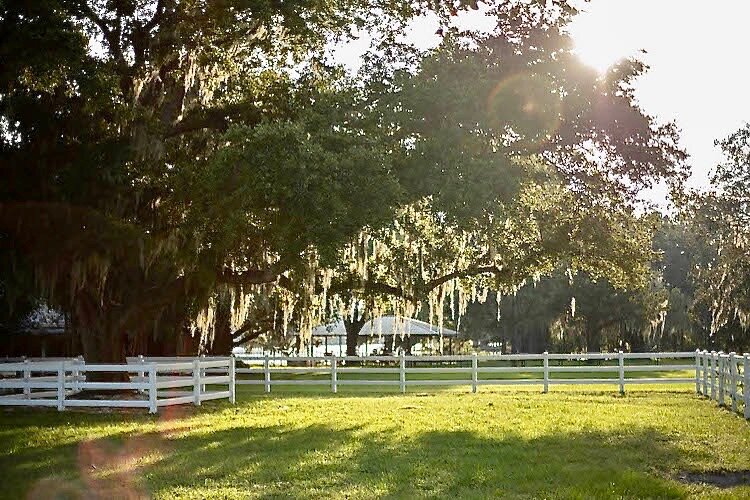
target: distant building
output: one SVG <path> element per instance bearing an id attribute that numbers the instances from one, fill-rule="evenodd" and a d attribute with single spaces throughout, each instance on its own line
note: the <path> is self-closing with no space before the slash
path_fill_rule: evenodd
<path id="1" fill-rule="evenodd" d="M 393 345 L 398 343 L 398 349 L 403 348 L 411 354 L 419 354 L 440 353 L 447 354 L 453 352 L 458 332 L 444 327 L 440 330 L 437 326 L 415 319 L 390 315 L 376 318 L 366 323 L 359 332 L 358 347 L 358 355 L 364 356 L 368 355 L 397 352 Z M 312 349 L 314 355 L 324 355 L 329 354 L 346 355 L 346 330 L 343 319 L 335 323 L 318 326 L 312 330 Z M 402 335 L 404 339 L 402 344 Z"/>
<path id="2" fill-rule="evenodd" d="M 0 357 L 68 357 L 80 354 L 72 335 L 66 327 L 66 319 L 64 314 L 43 304 L 34 309 L 14 330 L 5 333 L 0 344 Z"/>

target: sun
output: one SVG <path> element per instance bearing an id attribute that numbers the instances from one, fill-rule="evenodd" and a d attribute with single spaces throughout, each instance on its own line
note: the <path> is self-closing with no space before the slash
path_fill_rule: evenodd
<path id="1" fill-rule="evenodd" d="M 610 3 L 594 3 L 588 11 L 582 12 L 572 21 L 569 27 L 569 32 L 574 42 L 574 50 L 584 63 L 603 73 L 614 64 L 623 58 L 635 56 L 639 50 L 634 46 L 635 40 L 632 31 L 628 31 L 629 23 L 624 23 L 621 15 L 626 15 L 630 13 L 620 12 L 618 1 Z"/>

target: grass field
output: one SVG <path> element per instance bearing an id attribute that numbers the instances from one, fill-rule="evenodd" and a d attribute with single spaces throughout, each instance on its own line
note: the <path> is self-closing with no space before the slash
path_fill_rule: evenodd
<path id="1" fill-rule="evenodd" d="M 402 395 L 355 392 L 340 393 L 276 391 L 271 395 L 256 394 L 257 388 L 241 388 L 235 407 L 223 402 L 169 409 L 154 417 L 138 412 L 91 413 L 17 409 L 0 411 L 0 497 L 6 498 L 173 497 L 198 498 L 318 497 L 361 498 L 384 497 L 409 498 L 422 496 L 469 498 L 495 497 L 562 498 L 618 497 L 661 497 L 750 498 L 750 485 L 725 488 L 680 482 L 680 476 L 689 472 L 750 470 L 750 423 L 694 394 L 691 387 L 641 387 L 620 397 L 615 387 L 556 388 L 546 395 L 535 390 L 484 388 L 477 394 L 468 394 L 465 387 Z"/>

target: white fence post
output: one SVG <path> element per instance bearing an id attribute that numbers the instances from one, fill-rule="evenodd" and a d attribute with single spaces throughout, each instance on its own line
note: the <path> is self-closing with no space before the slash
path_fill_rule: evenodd
<path id="1" fill-rule="evenodd" d="M 717 396 L 716 394 L 717 388 L 716 380 L 717 358 L 717 351 L 711 351 L 711 396 L 710 396 L 712 400 L 716 400 Z"/>
<path id="2" fill-rule="evenodd" d="M 148 376 L 149 388 L 149 413 L 153 414 L 157 414 L 157 383 L 157 370 L 156 363 L 151 363 L 149 366 Z"/>
<path id="3" fill-rule="evenodd" d="M 405 354 L 403 350 L 401 350 L 399 364 L 399 372 L 400 390 L 402 394 L 406 392 L 406 381 L 405 358 Z"/>
<path id="4" fill-rule="evenodd" d="M 697 394 L 700 394 L 700 377 L 701 357 L 701 353 L 699 349 L 696 349 L 695 362 L 695 390 Z M 705 370 L 705 357 L 704 359 L 704 372 Z M 705 396 L 705 389 L 704 394 Z"/>
<path id="5" fill-rule="evenodd" d="M 57 377 L 57 407 L 58 411 L 64 410 L 65 406 L 65 363 L 63 360 L 58 368 Z"/>
<path id="6" fill-rule="evenodd" d="M 744 357 L 743 369 L 744 381 L 743 387 L 744 407 L 744 416 L 746 419 L 750 419 L 750 354 L 745 354 Z"/>
<path id="7" fill-rule="evenodd" d="M 708 351 L 704 349 L 702 359 L 702 367 L 703 371 L 702 376 L 702 387 L 703 395 L 706 396 L 708 395 L 708 368 L 709 364 L 708 357 Z"/>
<path id="8" fill-rule="evenodd" d="M 331 359 L 331 389 L 333 393 L 337 393 L 337 359 L 335 354 L 332 354 Z"/>
<path id="9" fill-rule="evenodd" d="M 622 350 L 619 350 L 618 356 L 619 372 L 619 390 L 621 395 L 624 395 L 625 391 L 625 381 L 624 374 L 625 376 L 624 363 L 624 354 Z"/>
<path id="10" fill-rule="evenodd" d="M 266 393 L 271 393 L 271 376 L 270 371 L 269 358 L 268 354 L 265 354 L 264 363 L 264 384 Z"/>
<path id="11" fill-rule="evenodd" d="M 229 399 L 231 404 L 235 404 L 236 400 L 236 360 L 234 354 L 230 355 L 229 370 L 229 392 L 230 394 Z"/>
<path id="12" fill-rule="evenodd" d="M 206 373 L 205 368 L 201 368 L 200 377 L 201 379 L 205 378 Z M 206 393 L 206 388 L 205 384 L 203 384 L 200 389 L 202 393 Z M 207 355 L 203 354 L 202 353 L 200 361 L 204 361 L 206 356 Z"/>
<path id="13" fill-rule="evenodd" d="M 146 378 L 145 373 L 145 372 L 142 368 L 138 373 L 139 378 L 139 382 L 144 382 Z M 143 355 L 139 355 L 138 358 L 138 364 L 142 366 L 145 364 L 145 359 Z M 139 392 L 144 392 L 142 388 Z"/>
<path id="14" fill-rule="evenodd" d="M 24 365 L 23 376 L 24 384 L 23 393 L 25 398 L 28 399 L 31 397 L 31 390 L 29 385 L 30 379 L 30 370 L 28 367 L 29 362 L 27 358 L 23 360 Z"/>
<path id="15" fill-rule="evenodd" d="M 543 375 L 544 379 L 543 386 L 543 393 L 548 393 L 549 379 L 549 360 L 548 355 L 549 355 L 548 351 L 544 351 L 543 356 Z"/>
<path id="16" fill-rule="evenodd" d="M 74 359 L 71 372 L 72 382 L 72 389 L 73 393 L 77 393 L 79 391 L 79 387 L 80 381 L 79 382 L 80 375 L 80 371 L 79 367 L 80 361 L 79 359 Z"/>
<path id="17" fill-rule="evenodd" d="M 732 351 L 729 355 L 730 373 L 730 385 L 731 407 L 733 412 L 737 412 L 737 365 L 735 357 L 736 353 Z"/>
<path id="18" fill-rule="evenodd" d="M 201 376 L 200 359 L 193 359 L 193 393 L 194 405 L 199 406 L 201 405 Z"/>
<path id="19" fill-rule="evenodd" d="M 718 376 L 719 377 L 718 384 L 718 392 L 719 390 L 718 399 L 718 403 L 721 407 L 724 405 L 725 389 L 724 385 L 725 381 L 724 365 L 725 365 L 724 361 L 723 352 L 719 350 L 718 357 L 718 367 L 719 371 Z"/>
<path id="20" fill-rule="evenodd" d="M 475 393 L 477 392 L 478 378 L 478 359 L 477 354 L 475 351 L 472 355 L 472 392 Z"/>

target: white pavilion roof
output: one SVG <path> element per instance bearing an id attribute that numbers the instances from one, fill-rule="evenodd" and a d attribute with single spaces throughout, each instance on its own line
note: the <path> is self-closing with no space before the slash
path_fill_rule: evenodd
<path id="1" fill-rule="evenodd" d="M 375 336 L 397 334 L 402 334 L 416 336 L 440 336 L 440 329 L 436 326 L 419 320 L 390 315 L 377 318 L 367 322 L 363 327 L 359 334 L 361 336 Z M 345 324 L 343 320 L 337 322 L 312 328 L 312 337 L 341 336 L 346 336 Z M 442 335 L 445 337 L 457 336 L 459 334 L 454 330 L 442 327 Z"/>

